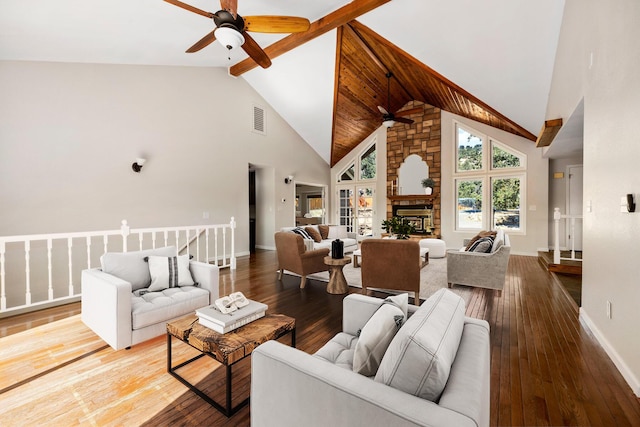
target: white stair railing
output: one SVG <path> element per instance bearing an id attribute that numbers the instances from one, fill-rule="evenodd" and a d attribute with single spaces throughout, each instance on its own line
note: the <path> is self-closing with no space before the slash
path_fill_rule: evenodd
<path id="1" fill-rule="evenodd" d="M 175 227 L 131 229 L 125 219 L 119 229 L 99 231 L 11 236 L 0 236 L 0 316 L 6 313 L 46 304 L 50 305 L 61 304 L 80 297 L 80 274 L 83 269 L 98 267 L 99 257 L 111 247 L 111 251 L 127 252 L 131 244 L 138 250 L 174 245 L 178 248 L 178 253 L 192 255 L 195 260 L 213 263 L 220 268 L 236 269 L 235 244 L 235 234 L 236 222 L 232 216 L 230 223 L 221 224 Z M 22 286 L 25 293 L 15 290 Z M 96 245 L 100 247 L 97 251 L 91 248 Z M 7 290 L 10 285 L 11 291 L 8 296 Z"/>
<path id="2" fill-rule="evenodd" d="M 561 260 L 582 261 L 582 259 L 575 257 L 575 238 L 572 237 L 575 236 L 576 219 L 582 221 L 582 215 L 565 215 L 561 214 L 560 209 L 556 207 L 554 211 L 554 264 L 560 264 Z M 559 231 L 560 220 L 568 218 L 569 222 L 571 241 L 571 257 L 569 258 L 560 256 Z"/>

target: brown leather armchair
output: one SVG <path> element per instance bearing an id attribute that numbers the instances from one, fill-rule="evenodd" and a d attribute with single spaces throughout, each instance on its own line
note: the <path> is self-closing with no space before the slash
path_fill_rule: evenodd
<path id="1" fill-rule="evenodd" d="M 320 249 L 305 251 L 305 247 L 303 239 L 300 235 L 290 232 L 275 232 L 275 242 L 278 260 L 278 269 L 279 271 L 278 280 L 282 280 L 282 274 L 285 269 L 295 273 L 301 275 L 300 288 L 304 288 L 306 283 L 306 275 L 328 270 L 328 266 L 324 263 L 324 259 L 329 253 L 329 249 Z"/>
<path id="2" fill-rule="evenodd" d="M 366 295 L 367 287 L 374 288 L 411 291 L 415 293 L 414 305 L 419 305 L 420 279 L 420 263 L 416 261 L 419 257 L 420 247 L 418 241 L 387 239 L 365 239 L 361 245 L 362 258 L 361 263 L 362 293 Z"/>

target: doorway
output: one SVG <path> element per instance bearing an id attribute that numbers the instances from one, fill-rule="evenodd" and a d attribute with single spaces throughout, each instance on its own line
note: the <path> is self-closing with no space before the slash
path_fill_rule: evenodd
<path id="1" fill-rule="evenodd" d="M 567 205 L 566 210 L 568 215 L 576 215 L 583 216 L 583 165 L 569 165 L 567 168 Z M 582 251 L 582 243 L 583 219 L 575 219 L 575 227 L 571 228 L 571 220 L 567 220 L 566 227 L 565 226 L 567 247 L 568 250 L 575 249 L 575 251 Z"/>

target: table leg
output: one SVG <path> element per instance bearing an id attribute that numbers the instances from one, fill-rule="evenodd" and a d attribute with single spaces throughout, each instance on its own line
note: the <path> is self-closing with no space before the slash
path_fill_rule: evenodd
<path id="1" fill-rule="evenodd" d="M 327 286 L 327 292 L 333 294 L 344 294 L 348 292 L 348 285 L 345 277 L 343 271 L 343 266 L 339 265 L 333 265 L 329 267 L 330 273 L 330 277 L 329 282 Z"/>

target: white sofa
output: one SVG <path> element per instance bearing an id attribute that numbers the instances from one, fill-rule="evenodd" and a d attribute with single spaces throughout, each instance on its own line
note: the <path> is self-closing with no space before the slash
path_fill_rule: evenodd
<path id="1" fill-rule="evenodd" d="M 276 341 L 270 341 L 259 346 L 252 353 L 251 409 L 251 423 L 252 427 L 271 426 L 434 426 L 481 427 L 489 425 L 490 409 L 490 333 L 487 321 L 465 317 L 457 296 L 447 289 L 441 289 L 419 307 L 408 305 L 409 318 L 398 331 L 385 352 L 375 377 L 369 377 L 353 371 L 354 349 L 365 333 L 356 336 L 381 305 L 382 300 L 358 294 L 348 295 L 343 301 L 343 330 L 313 356 Z M 436 399 L 430 400 L 418 396 L 433 379 L 432 372 L 439 372 L 442 390 Z M 404 367 L 396 363 L 410 353 L 414 355 Z M 425 362 L 427 354 L 435 348 L 430 362 Z M 441 315 L 443 306 L 445 312 L 455 312 L 453 316 Z M 395 378 L 385 377 L 385 373 L 394 372 Z M 457 301 L 458 306 L 451 310 L 447 308 Z M 410 393 L 402 388 L 415 390 Z"/>
<path id="2" fill-rule="evenodd" d="M 217 266 L 200 262 L 189 261 L 189 269 L 195 286 L 178 286 L 156 291 L 148 291 L 151 280 L 149 265 L 143 258 L 151 256 L 172 257 L 176 255 L 176 247 L 154 249 L 123 253 L 105 253 L 101 259 L 103 268 L 83 270 L 81 278 L 82 287 L 81 304 L 81 320 L 115 350 L 126 348 L 152 338 L 166 333 L 166 322 L 193 312 L 197 309 L 208 305 L 219 296 L 219 271 Z"/>
<path id="3" fill-rule="evenodd" d="M 347 232 L 346 226 L 333 225 L 329 225 L 329 233 L 327 238 L 317 242 L 311 239 L 304 239 L 305 247 L 306 251 L 317 249 L 322 249 L 326 248 L 330 250 L 329 255 L 331 255 L 332 241 L 338 238 L 344 243 L 344 254 L 350 253 L 358 249 L 358 245 L 356 233 L 352 232 Z M 298 228 L 304 229 L 307 227 L 313 228 L 320 233 L 318 225 L 305 225 L 307 226 L 291 227 L 284 227 L 280 230 L 283 231 L 292 232 L 293 229 Z"/>

